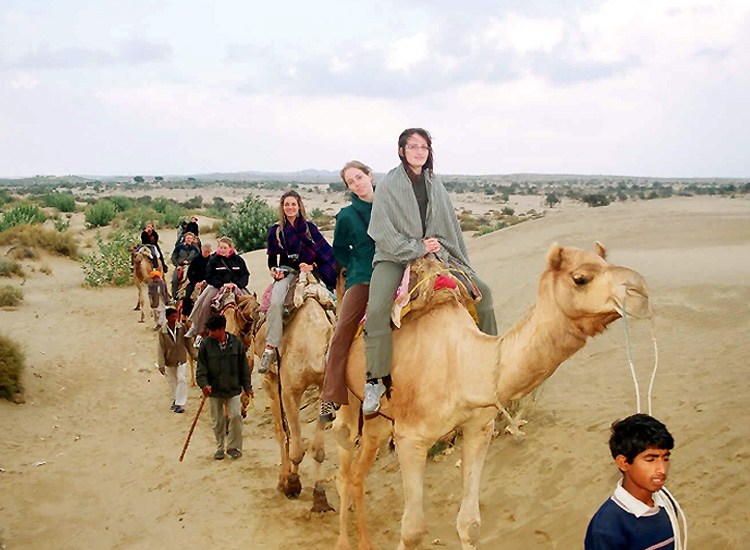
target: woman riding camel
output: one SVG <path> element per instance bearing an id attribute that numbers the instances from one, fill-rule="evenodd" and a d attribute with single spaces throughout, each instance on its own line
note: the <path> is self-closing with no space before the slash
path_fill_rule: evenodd
<path id="1" fill-rule="evenodd" d="M 249 272 L 244 260 L 234 251 L 232 238 L 222 236 L 218 241 L 217 252 L 208 258 L 206 269 L 206 287 L 195 302 L 189 319 L 192 324 L 185 337 L 201 336 L 201 338 L 207 334 L 205 323 L 210 315 L 211 303 L 223 286 L 230 288 L 236 288 L 244 292 L 249 280 Z"/>
<path id="2" fill-rule="evenodd" d="M 342 169 L 340 173 L 342 179 L 351 192 L 351 205 L 344 207 L 336 217 L 333 245 L 334 254 L 337 262 L 346 272 L 345 294 L 338 305 L 338 319 L 329 349 L 321 398 L 320 420 L 325 423 L 333 421 L 335 417 L 334 410 L 348 402 L 345 372 L 350 347 L 358 327 L 367 307 L 375 244 L 367 232 L 370 221 L 374 193 L 372 172 L 369 167 L 358 161 L 349 161 Z"/>
<path id="3" fill-rule="evenodd" d="M 410 128 L 402 132 L 398 141 L 399 166 L 391 170 L 377 188 L 373 202 L 369 233 L 375 242 L 374 266 L 370 284 L 369 307 L 364 328 L 367 379 L 364 393 L 363 414 L 374 414 L 380 409 L 380 400 L 386 389 L 382 380 L 390 375 L 392 352 L 392 338 L 390 319 L 394 296 L 408 264 L 428 254 L 433 254 L 446 264 L 463 270 L 481 292 L 482 298 L 476 305 L 480 331 L 496 336 L 497 330 L 490 288 L 477 277 L 470 265 L 465 243 L 455 211 L 446 189 L 433 172 L 433 156 L 431 135 L 423 128 Z"/>
<path id="4" fill-rule="evenodd" d="M 279 222 L 269 228 L 267 239 L 268 266 L 274 280 L 269 308 L 267 313 L 266 348 L 262 355 L 258 370 L 259 374 L 268 372 L 276 357 L 276 350 L 281 344 L 282 339 L 284 302 L 289 289 L 296 281 L 300 272 L 309 272 L 316 271 L 321 281 L 330 289 L 334 288 L 336 283 L 336 274 L 332 249 L 313 222 L 307 220 L 304 206 L 300 195 L 295 191 L 288 191 L 281 196 L 279 208 Z"/>
<path id="5" fill-rule="evenodd" d="M 141 243 L 144 245 L 153 246 L 159 254 L 159 258 L 164 269 L 164 273 L 168 273 L 168 266 L 164 260 L 162 252 L 159 245 L 159 236 L 155 229 L 153 222 L 147 222 L 144 230 L 141 234 Z"/>

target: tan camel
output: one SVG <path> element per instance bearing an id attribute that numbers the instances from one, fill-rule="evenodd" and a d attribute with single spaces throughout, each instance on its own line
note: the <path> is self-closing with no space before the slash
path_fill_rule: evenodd
<path id="1" fill-rule="evenodd" d="M 134 278 L 138 292 L 138 301 L 134 311 L 141 311 L 141 316 L 139 322 L 144 324 L 145 320 L 145 313 L 143 297 L 143 290 L 151 280 L 150 272 L 156 267 L 163 275 L 164 267 L 158 257 L 152 260 L 152 255 L 148 247 L 144 246 L 131 248 L 131 253 L 133 261 L 133 272 Z"/>
<path id="2" fill-rule="evenodd" d="M 305 443 L 301 435 L 300 416 L 301 397 L 310 386 L 322 387 L 325 367 L 325 357 L 329 340 L 333 331 L 332 324 L 323 306 L 314 297 L 307 297 L 289 324 L 284 327 L 282 344 L 279 349 L 280 367 L 262 376 L 263 387 L 270 400 L 271 409 L 274 419 L 274 431 L 281 450 L 281 469 L 277 488 L 289 498 L 298 497 L 302 487 L 298 472 L 300 464 L 305 454 Z M 324 512 L 332 510 L 327 501 L 321 464 L 325 458 L 323 426 L 318 420 L 311 448 L 316 465 L 315 470 L 316 483 L 313 493 L 313 512 Z M 260 357 L 265 347 L 265 325 L 262 325 L 253 343 L 254 354 Z"/>
<path id="3" fill-rule="evenodd" d="M 334 425 L 341 464 L 337 483 L 341 498 L 338 550 L 350 549 L 346 530 L 348 501 L 354 496 L 360 550 L 371 549 L 364 518 L 364 480 L 379 447 L 393 430 L 404 486 L 404 503 L 399 550 L 417 548 L 424 534 L 423 487 L 427 452 L 437 439 L 459 427 L 463 434 L 461 468 L 463 485 L 463 496 L 457 519 L 457 529 L 463 550 L 477 549 L 480 530 L 479 494 L 483 464 L 494 429 L 494 420 L 502 406 L 527 394 L 552 374 L 560 364 L 585 345 L 587 338 L 599 333 L 620 316 L 627 305 L 627 313 L 638 318 L 651 315 L 645 281 L 637 272 L 605 262 L 605 249 L 597 242 L 596 253 L 553 245 L 548 254 L 547 266 L 540 279 L 536 305 L 502 337 L 492 337 L 481 333 L 466 310 L 454 302 L 445 302 L 409 323 L 408 316 L 394 335 L 391 399 L 382 401 L 381 414 L 364 421 L 358 457 L 352 462 L 359 415 L 357 400 L 340 410 Z M 361 400 L 365 370 L 362 338 L 354 342 L 349 358 L 348 386 Z"/>

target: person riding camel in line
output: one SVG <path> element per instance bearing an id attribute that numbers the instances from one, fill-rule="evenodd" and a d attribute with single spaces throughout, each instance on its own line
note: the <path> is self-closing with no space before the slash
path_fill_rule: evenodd
<path id="1" fill-rule="evenodd" d="M 340 173 L 342 179 L 351 192 L 351 205 L 344 207 L 336 217 L 333 245 L 333 249 L 336 260 L 341 268 L 346 269 L 345 292 L 338 306 L 338 318 L 334 334 L 330 343 L 321 395 L 320 420 L 325 423 L 333 421 L 335 417 L 334 410 L 348 403 L 348 390 L 346 384 L 346 369 L 350 347 L 367 307 L 373 258 L 375 253 L 375 245 L 367 232 L 369 226 L 374 194 L 372 169 L 358 161 L 349 161 L 342 169 Z"/>
<path id="2" fill-rule="evenodd" d="M 315 270 L 320 280 L 330 289 L 334 289 L 336 282 L 336 274 L 333 250 L 314 223 L 306 219 L 306 212 L 300 195 L 295 191 L 288 191 L 281 196 L 279 207 L 279 222 L 270 227 L 267 236 L 268 267 L 274 280 L 269 308 L 267 313 L 266 348 L 262 355 L 258 370 L 259 374 L 268 372 L 276 357 L 276 350 L 282 343 L 284 301 L 289 289 L 296 281 L 300 272 L 311 272 Z"/>
<path id="3" fill-rule="evenodd" d="M 249 281 L 249 272 L 243 258 L 234 251 L 232 238 L 222 236 L 219 241 L 217 252 L 209 257 L 206 269 L 206 279 L 207 285 L 195 303 L 189 319 L 192 324 L 186 335 L 188 338 L 196 336 L 196 347 L 200 346 L 200 341 L 207 333 L 205 329 L 205 323 L 211 312 L 211 303 L 222 287 L 236 288 L 245 293 L 245 288 Z"/>
<path id="4" fill-rule="evenodd" d="M 192 260 L 188 268 L 187 276 L 188 278 L 188 284 L 185 290 L 185 295 L 182 300 L 182 314 L 187 318 L 191 313 L 193 309 L 193 304 L 192 295 L 197 285 L 201 282 L 205 282 L 208 262 L 213 248 L 207 243 L 202 245 L 201 250 L 201 254 Z"/>
<path id="5" fill-rule="evenodd" d="M 486 334 L 497 335 L 497 328 L 490 288 L 478 278 L 471 267 L 460 225 L 450 198 L 443 184 L 433 173 L 434 158 L 430 133 L 421 128 L 410 128 L 402 132 L 398 140 L 398 153 L 401 163 L 387 174 L 375 191 L 368 233 L 376 243 L 369 297 L 369 307 L 364 329 L 367 378 L 364 391 L 363 414 L 374 414 L 380 409 L 380 399 L 387 389 L 382 380 L 390 375 L 392 352 L 391 311 L 395 293 L 409 264 L 428 254 L 434 254 L 443 262 L 464 271 L 478 288 L 482 296 L 476 307 L 480 330 Z"/>
<path id="6" fill-rule="evenodd" d="M 198 219 L 196 216 L 192 216 L 189 221 L 186 225 L 185 229 L 185 233 L 193 233 L 196 240 L 198 239 L 200 234 L 199 230 Z"/>
<path id="7" fill-rule="evenodd" d="M 172 263 L 176 268 L 172 276 L 171 287 L 171 293 L 174 298 L 176 296 L 181 272 L 180 268 L 186 270 L 192 261 L 201 254 L 200 250 L 194 243 L 195 237 L 191 232 L 185 233 L 183 242 L 175 247 L 171 259 Z"/>
<path id="8" fill-rule="evenodd" d="M 155 248 L 161 261 L 165 275 L 168 271 L 168 266 L 164 260 L 162 252 L 159 245 L 159 236 L 155 229 L 153 222 L 147 222 L 144 230 L 141 234 L 141 243 Z"/>

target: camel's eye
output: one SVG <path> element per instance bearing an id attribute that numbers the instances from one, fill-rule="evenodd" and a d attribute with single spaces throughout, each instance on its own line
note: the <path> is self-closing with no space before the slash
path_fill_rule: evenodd
<path id="1" fill-rule="evenodd" d="M 573 275 L 573 278 L 574 282 L 577 286 L 581 286 L 585 285 L 590 282 L 591 278 L 592 277 L 588 277 L 581 275 Z"/>

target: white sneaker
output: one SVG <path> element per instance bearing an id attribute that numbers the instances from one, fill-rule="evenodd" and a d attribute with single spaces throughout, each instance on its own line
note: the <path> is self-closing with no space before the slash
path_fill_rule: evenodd
<path id="1" fill-rule="evenodd" d="M 380 399 L 385 393 L 385 385 L 379 381 L 376 383 L 366 382 L 364 390 L 364 398 L 362 410 L 364 415 L 371 415 L 377 413 L 380 408 Z"/>
<path id="2" fill-rule="evenodd" d="M 258 371 L 261 375 L 269 372 L 271 365 L 275 362 L 276 358 L 276 349 L 266 349 L 261 356 L 260 363 L 258 367 Z"/>
<path id="3" fill-rule="evenodd" d="M 196 336 L 196 326 L 197 325 L 193 324 L 191 326 L 185 334 L 185 337 L 190 338 Z"/>
<path id="4" fill-rule="evenodd" d="M 201 343 L 203 339 L 203 337 L 199 335 L 195 338 L 195 340 L 193 346 L 195 348 L 200 348 Z"/>

